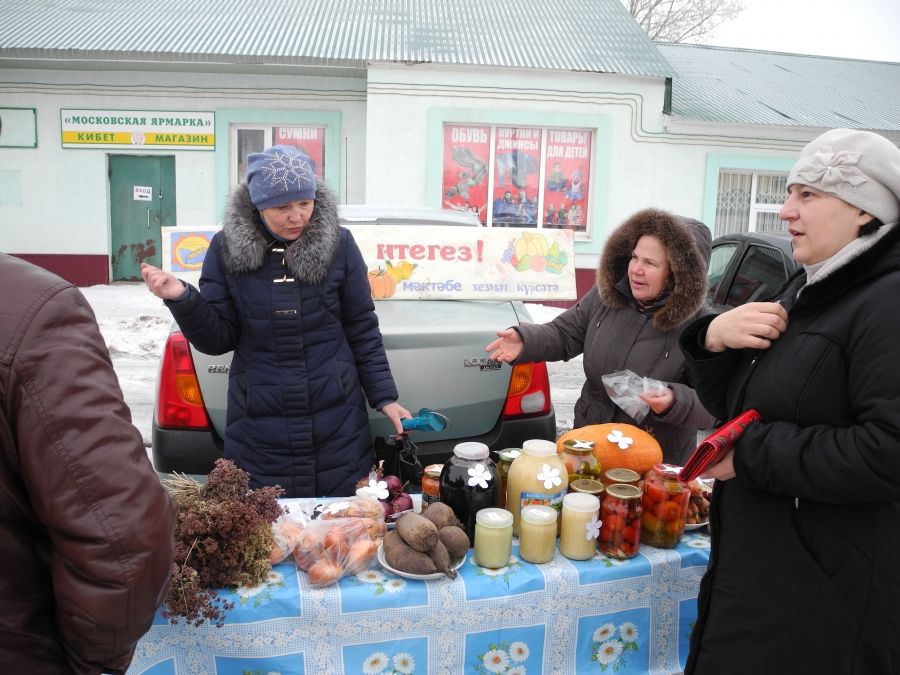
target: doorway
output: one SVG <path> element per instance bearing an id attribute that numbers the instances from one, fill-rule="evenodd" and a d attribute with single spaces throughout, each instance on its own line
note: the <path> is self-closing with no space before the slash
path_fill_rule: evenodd
<path id="1" fill-rule="evenodd" d="M 109 155 L 110 216 L 111 220 L 111 258 L 112 280 L 141 280 L 140 265 L 144 262 L 160 267 L 162 260 L 162 242 L 161 227 L 176 226 L 175 156 Z"/>

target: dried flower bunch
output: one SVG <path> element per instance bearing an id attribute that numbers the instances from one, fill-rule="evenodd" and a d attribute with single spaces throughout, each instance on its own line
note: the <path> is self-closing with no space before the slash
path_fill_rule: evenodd
<path id="1" fill-rule="evenodd" d="M 229 460 L 219 459 L 204 484 L 183 475 L 164 481 L 178 509 L 174 539 L 175 544 L 170 585 L 162 615 L 175 625 L 180 617 L 197 626 L 208 620 L 219 627 L 224 623 L 225 611 L 234 605 L 217 597 L 216 589 L 241 585 L 249 586 L 262 583 L 271 569 L 269 557 L 273 542 L 271 525 L 284 511 L 276 499 L 284 492 L 279 486 L 249 490 L 249 475 Z"/>

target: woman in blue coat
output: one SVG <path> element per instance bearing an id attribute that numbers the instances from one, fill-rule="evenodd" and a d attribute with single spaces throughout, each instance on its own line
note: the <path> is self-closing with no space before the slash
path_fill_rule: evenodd
<path id="1" fill-rule="evenodd" d="M 749 425 L 730 453 L 706 474 L 716 479 L 711 505 L 712 553 L 699 596 L 686 675 L 755 675 L 763 673 L 862 675 L 900 673 L 900 322 L 900 150 L 886 138 L 870 132 L 836 128 L 806 145 L 787 180 L 788 197 L 779 214 L 792 235 L 794 260 L 804 265 L 772 302 L 753 302 L 690 325 L 682 335 L 682 345 L 702 403 L 722 420 L 754 407 L 762 420 Z"/>
<path id="2" fill-rule="evenodd" d="M 401 419 L 412 415 L 397 403 L 398 394 L 387 360 L 370 291 L 365 262 L 349 231 L 339 226 L 335 197 L 324 184 L 317 184 L 309 159 L 291 146 L 276 146 L 248 156 L 247 180 L 231 196 L 221 231 L 214 236 L 205 258 L 198 290 L 168 273 L 145 264 L 141 271 L 150 290 L 166 302 L 183 333 L 195 348 L 210 355 L 234 351 L 229 377 L 225 454 L 251 475 L 251 486 L 280 485 L 289 497 L 343 496 L 353 494 L 356 481 L 367 475 L 374 461 L 366 403 L 389 417 L 399 435 L 402 431 Z"/>

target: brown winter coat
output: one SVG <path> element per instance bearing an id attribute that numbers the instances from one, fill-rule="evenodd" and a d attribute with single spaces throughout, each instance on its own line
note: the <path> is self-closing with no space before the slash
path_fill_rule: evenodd
<path id="1" fill-rule="evenodd" d="M 174 507 L 149 462 L 138 430 L 133 426 L 93 312 L 81 293 L 66 281 L 24 261 L 0 253 L 0 288 L 6 289 L 0 307 L 0 661 L 8 671 L 27 675 L 121 673 L 128 667 L 138 638 L 148 629 L 168 581 L 172 556 Z"/>
<path id="2" fill-rule="evenodd" d="M 524 340 L 524 349 L 518 361 L 568 360 L 582 353 L 586 380 L 575 406 L 574 427 L 611 422 L 629 423 L 646 429 L 660 442 L 666 463 L 681 464 L 696 444 L 697 430 L 714 426 L 716 420 L 704 409 L 690 385 L 678 341 L 682 329 L 693 318 L 705 313 L 706 270 L 711 246 L 710 232 L 703 223 L 657 210 L 645 210 L 635 214 L 612 233 L 605 246 L 597 273 L 597 284 L 576 304 L 545 325 L 523 324 L 517 327 Z M 662 241 L 666 249 L 674 282 L 664 300 L 652 309 L 639 309 L 632 297 L 626 276 L 628 264 L 638 239 L 644 235 L 654 235 Z M 667 382 L 674 393 L 675 403 L 664 415 L 649 414 L 639 424 L 614 403 L 605 391 L 601 376 L 626 369 L 640 376 Z"/>

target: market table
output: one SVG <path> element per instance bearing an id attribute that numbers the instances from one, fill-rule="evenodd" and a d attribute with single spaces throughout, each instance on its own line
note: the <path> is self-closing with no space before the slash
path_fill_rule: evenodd
<path id="1" fill-rule="evenodd" d="M 395 576 L 377 566 L 322 589 L 310 588 L 305 574 L 291 562 L 275 565 L 267 582 L 257 587 L 232 589 L 219 594 L 235 603 L 223 627 L 171 625 L 158 614 L 151 629 L 139 643 L 128 675 L 282 675 L 352 673 L 567 673 L 604 672 L 616 675 L 681 672 L 686 661 L 690 631 L 696 618 L 696 593 L 709 556 L 709 536 L 699 531 L 688 532 L 676 549 L 664 550 L 642 545 L 640 555 L 628 561 L 614 561 L 598 553 L 593 559 L 581 562 L 567 560 L 558 553 L 547 565 L 533 565 L 519 559 L 517 545 L 507 567 L 492 571 L 473 564 L 471 549 L 457 579 L 418 581 Z"/>

